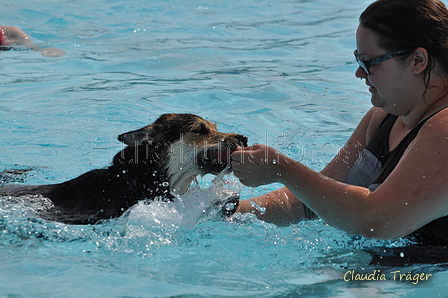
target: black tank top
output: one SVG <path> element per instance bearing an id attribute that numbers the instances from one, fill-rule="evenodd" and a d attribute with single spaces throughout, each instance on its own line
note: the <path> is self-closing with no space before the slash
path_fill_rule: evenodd
<path id="1" fill-rule="evenodd" d="M 423 120 L 408 133 L 399 144 L 398 146 L 389 152 L 389 138 L 390 132 L 398 116 L 391 115 L 387 115 L 380 127 L 366 147 L 381 163 L 381 169 L 379 173 L 371 184 L 379 185 L 386 179 L 396 166 L 410 143 L 411 143 L 418 133 L 420 129 L 436 112 L 429 117 Z M 431 222 L 412 233 L 410 238 L 422 244 L 429 245 L 444 245 L 448 244 L 448 215 Z"/>

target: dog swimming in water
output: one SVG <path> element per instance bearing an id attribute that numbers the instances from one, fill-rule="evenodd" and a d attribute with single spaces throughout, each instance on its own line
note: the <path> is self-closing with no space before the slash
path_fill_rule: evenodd
<path id="1" fill-rule="evenodd" d="M 186 192 L 194 179 L 199 175 L 213 174 L 217 175 L 225 169 L 230 162 L 230 154 L 239 146 L 247 146 L 247 137 L 234 133 L 223 133 L 218 131 L 215 124 L 200 117 L 192 114 L 163 114 L 151 125 L 119 135 L 117 139 L 127 146 L 115 155 L 111 165 L 105 168 L 92 170 L 76 178 L 61 183 L 48 185 L 27 185 L 11 184 L 0 187 L 0 196 L 16 197 L 33 195 L 40 196 L 51 200 L 53 207 L 41 215 L 46 219 L 73 224 L 94 224 L 100 220 L 113 218 L 121 216 L 126 210 L 141 200 L 153 200 L 172 201 L 176 195 L 181 195 Z M 229 200 L 238 205 L 238 194 Z"/>

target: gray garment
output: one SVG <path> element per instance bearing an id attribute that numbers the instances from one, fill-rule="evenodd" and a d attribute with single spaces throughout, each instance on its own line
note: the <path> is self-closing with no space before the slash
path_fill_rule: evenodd
<path id="1" fill-rule="evenodd" d="M 372 191 L 376 189 L 380 184 L 371 184 L 373 182 L 380 172 L 382 166 L 380 161 L 371 152 L 366 149 L 364 149 L 361 153 L 360 157 L 353 165 L 348 174 L 347 178 L 346 183 L 357 186 L 366 187 Z"/>

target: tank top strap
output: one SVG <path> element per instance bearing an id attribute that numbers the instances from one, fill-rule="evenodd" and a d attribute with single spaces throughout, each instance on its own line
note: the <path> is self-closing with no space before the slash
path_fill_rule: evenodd
<path id="1" fill-rule="evenodd" d="M 387 114 L 385 118 L 376 132 L 373 136 L 369 143 L 367 144 L 366 149 L 369 151 L 378 159 L 385 155 L 389 152 L 389 137 L 391 129 L 395 122 L 398 117 L 391 114 Z"/>
<path id="2" fill-rule="evenodd" d="M 385 144 L 387 147 L 383 147 L 381 151 L 382 155 L 377 156 L 383 166 L 379 174 L 373 183 L 376 184 L 381 184 L 388 176 L 393 170 L 396 166 L 410 143 L 414 140 L 422 126 L 432 117 L 447 107 L 446 107 L 432 114 L 428 117 L 419 122 L 401 141 L 396 148 L 389 152 L 388 153 L 388 141 L 391 129 L 394 123 L 398 116 L 393 116 L 393 121 L 391 120 L 387 121 L 389 130 L 384 137 L 387 138 L 387 142 L 383 140 L 383 145 Z M 388 115 L 383 123 L 385 122 L 389 115 Z M 392 124 L 389 123 L 392 122 Z"/>

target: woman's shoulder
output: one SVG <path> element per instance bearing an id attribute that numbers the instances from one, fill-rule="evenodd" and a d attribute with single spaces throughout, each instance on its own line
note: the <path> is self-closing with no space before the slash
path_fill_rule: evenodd
<path id="1" fill-rule="evenodd" d="M 430 136 L 438 138 L 442 136 L 448 138 L 448 107 L 447 107 L 434 114 L 427 119 L 421 127 L 419 132 L 420 138 L 422 135 L 430 137 Z"/>

